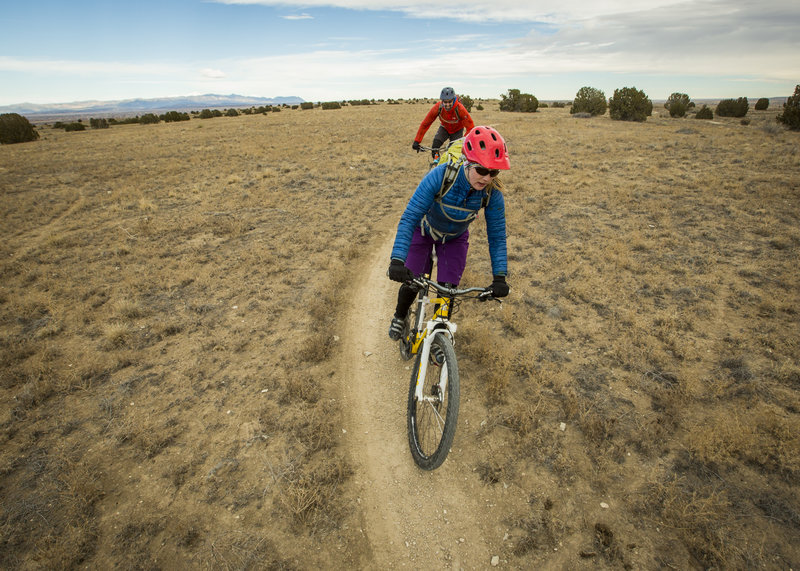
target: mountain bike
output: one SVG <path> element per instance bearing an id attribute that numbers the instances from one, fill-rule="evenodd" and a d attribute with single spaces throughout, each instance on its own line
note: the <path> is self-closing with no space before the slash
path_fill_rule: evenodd
<path id="1" fill-rule="evenodd" d="M 443 463 L 448 454 L 454 438 L 458 417 L 460 393 L 458 364 L 454 348 L 454 337 L 457 327 L 451 319 L 464 299 L 477 299 L 483 301 L 494 298 L 488 288 L 475 288 L 458 289 L 430 280 L 430 273 L 410 281 L 411 285 L 419 289 L 416 302 L 409 311 L 400 343 L 401 356 L 407 361 L 416 355 L 408 394 L 407 429 L 410 448 L 413 459 L 420 468 L 433 471 Z M 433 308 L 432 318 L 426 320 L 425 313 L 428 306 Z M 430 297 L 432 291 L 436 296 Z"/>

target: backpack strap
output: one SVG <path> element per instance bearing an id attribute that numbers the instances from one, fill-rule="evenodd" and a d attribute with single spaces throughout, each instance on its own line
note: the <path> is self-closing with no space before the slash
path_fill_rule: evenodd
<path id="1" fill-rule="evenodd" d="M 460 115 L 458 109 L 458 101 L 456 101 L 453 106 L 453 108 L 456 118 L 456 122 L 460 122 Z M 444 109 L 440 101 L 439 103 L 437 116 L 441 119 L 441 115 Z"/>
<path id="2" fill-rule="evenodd" d="M 491 198 L 491 194 L 494 186 L 492 182 L 486 187 L 485 191 L 485 195 L 482 200 L 481 208 L 485 209 L 488 205 L 489 202 Z"/>
<path id="3" fill-rule="evenodd" d="M 441 204 L 442 199 L 452 187 L 455 181 L 461 167 L 467 160 L 462 156 L 459 160 L 448 160 L 441 186 L 433 200 Z M 439 240 L 444 241 L 455 234 L 441 232 L 432 227 L 428 222 L 426 214 L 420 222 L 420 226 L 423 236 L 427 233 L 435 240 Z M 481 208 L 486 208 L 491 197 L 491 193 L 493 186 L 490 184 L 485 190 L 485 195 L 482 197 Z M 469 211 L 473 213 L 468 220 L 474 220 L 477 215 L 476 211 Z M 451 205 L 450 207 L 460 209 Z"/>
<path id="4" fill-rule="evenodd" d="M 462 155 L 462 158 L 455 160 L 448 160 L 441 186 L 435 197 L 434 201 L 439 202 L 449 191 L 454 183 L 461 167 L 465 160 Z"/>
<path id="5" fill-rule="evenodd" d="M 448 160 L 446 169 L 441 186 L 435 197 L 434 201 L 439 202 L 446 195 L 454 183 L 460 169 L 462 165 L 466 162 L 466 158 L 462 155 L 460 159 L 456 160 Z M 494 183 L 490 183 L 484 190 L 485 194 L 482 199 L 481 208 L 486 208 L 491 198 L 491 193 L 494 187 Z"/>

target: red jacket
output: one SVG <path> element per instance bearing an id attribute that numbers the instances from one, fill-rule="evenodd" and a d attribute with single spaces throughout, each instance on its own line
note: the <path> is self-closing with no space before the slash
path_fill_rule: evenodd
<path id="1" fill-rule="evenodd" d="M 474 123 L 468 111 L 460 101 L 457 100 L 450 110 L 445 110 L 441 101 L 434 104 L 421 123 L 414 140 L 421 143 L 427 131 L 434 121 L 439 118 L 442 125 L 448 133 L 453 133 L 463 128 L 467 133 L 474 127 Z"/>

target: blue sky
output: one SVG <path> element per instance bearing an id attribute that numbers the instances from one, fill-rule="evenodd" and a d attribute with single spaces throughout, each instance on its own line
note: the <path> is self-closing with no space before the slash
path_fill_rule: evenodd
<path id="1" fill-rule="evenodd" d="M 610 96 L 617 87 L 638 87 L 652 99 L 665 99 L 674 92 L 688 93 L 692 99 L 789 96 L 800 81 L 800 0 L 639 0 L 557 0 L 462 0 L 448 3 L 425 0 L 307 0 L 303 2 L 260 0 L 139 0 L 132 2 L 93 0 L 22 0 L 3 3 L 3 33 L 0 37 L 0 105 L 164 97 L 211 93 L 273 97 L 294 95 L 309 101 L 434 97 L 447 85 L 474 98 L 496 98 L 514 87 L 544 100 L 571 100 L 582 86 L 596 87 Z"/>

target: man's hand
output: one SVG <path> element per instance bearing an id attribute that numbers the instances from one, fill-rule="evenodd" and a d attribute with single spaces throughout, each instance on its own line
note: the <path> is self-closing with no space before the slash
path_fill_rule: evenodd
<path id="1" fill-rule="evenodd" d="M 402 260 L 392 259 L 388 271 L 388 275 L 391 280 L 403 283 L 412 280 L 414 276 L 410 269 L 407 268 Z"/>
<path id="2" fill-rule="evenodd" d="M 412 144 L 412 149 L 418 152 L 419 153 L 421 149 L 420 148 L 420 143 L 416 141 L 415 140 Z"/>

